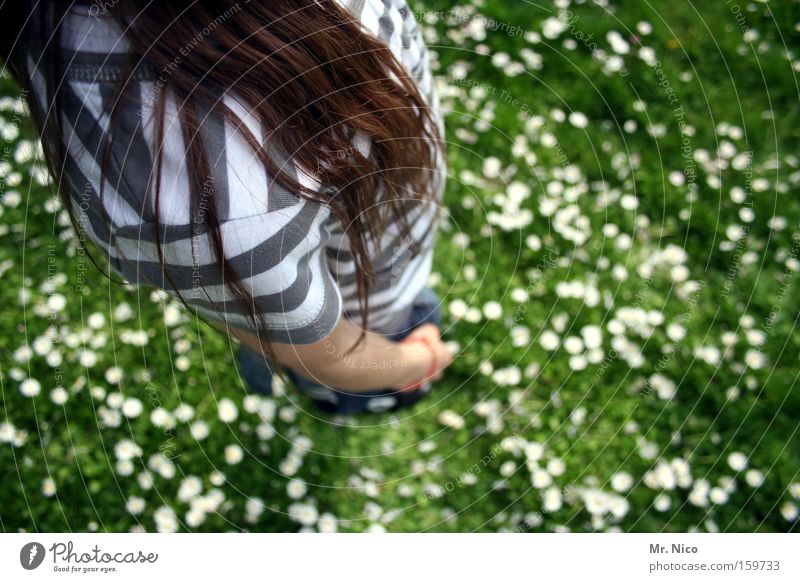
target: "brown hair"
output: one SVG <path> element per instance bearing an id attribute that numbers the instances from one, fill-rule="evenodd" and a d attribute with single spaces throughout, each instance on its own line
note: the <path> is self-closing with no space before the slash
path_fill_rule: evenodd
<path id="1" fill-rule="evenodd" d="M 443 141 L 433 115 L 416 84 L 388 46 L 365 30 L 355 18 L 334 0 L 195 0 L 189 4 L 146 0 L 119 0 L 90 6 L 90 13 L 101 11 L 117 23 L 131 47 L 127 70 L 116 89 L 106 153 L 110 151 L 119 105 L 136 68 L 144 63 L 156 71 L 168 72 L 163 88 L 170 90 L 177 100 L 189 166 L 195 169 L 190 178 L 191 214 L 213 185 L 208 157 L 197 134 L 203 121 L 197 115 L 198 103 L 208 104 L 236 126 L 276 181 L 297 195 L 329 205 L 345 231 L 355 263 L 360 313 L 366 329 L 369 314 L 367 297 L 374 275 L 367 249 L 370 238 L 377 242 L 390 220 L 399 223 L 403 237 L 410 231 L 406 216 L 409 204 L 432 196 L 436 149 L 444 155 Z M 38 121 L 46 157 L 75 228 L 79 229 L 62 175 L 64 159 L 58 90 L 63 73 L 58 68 L 59 25 L 72 2 L 53 1 L 50 19 L 53 34 L 44 49 L 49 113 Z M 271 142 L 327 187 L 319 191 L 309 190 L 287 174 L 221 100 L 222 88 L 231 88 L 260 121 Z M 267 329 L 262 314 L 257 313 L 253 297 L 226 258 L 214 203 L 201 214 L 210 235 L 213 253 L 231 294 L 258 329 Z M 18 27 L 33 16 L 45 20 L 41 1 L 25 15 L 20 7 L 24 2 L 4 2 L 1 16 L 4 28 Z M 152 103 L 156 116 L 156 144 L 163 143 L 165 90 L 158 90 Z M 368 158 L 351 145 L 357 132 L 366 133 L 373 142 Z M 156 223 L 158 219 L 161 159 L 158 154 L 154 171 Z M 21 48 L 8 44 L 16 33 L 4 30 L 3 58 Z M 24 67 L 17 67 L 16 76 L 21 85 L 30 85 Z M 185 48 L 201 29 L 203 38 L 188 52 Z M 161 241 L 156 241 L 159 259 L 164 263 Z M 167 278 L 178 291 L 168 271 Z"/>

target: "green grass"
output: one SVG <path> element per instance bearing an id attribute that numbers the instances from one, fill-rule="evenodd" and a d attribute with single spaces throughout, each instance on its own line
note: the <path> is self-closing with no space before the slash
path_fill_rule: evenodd
<path id="1" fill-rule="evenodd" d="M 181 530 L 293 531 L 302 527 L 289 508 L 334 515 L 340 532 L 382 527 L 391 531 L 688 531 L 790 531 L 797 525 L 800 391 L 797 386 L 800 340 L 797 325 L 800 177 L 797 68 L 786 56 L 799 39 L 797 2 L 741 3 L 744 22 L 759 37 L 745 39 L 732 3 L 614 2 L 613 15 L 590 3 L 572 7 L 573 24 L 554 39 L 507 35 L 510 26 L 541 33 L 544 20 L 558 14 L 552 3 L 486 1 L 477 11 L 501 23 L 480 42 L 440 19 L 427 25 L 447 118 L 451 173 L 446 198 L 449 217 L 436 252 L 434 287 L 443 299 L 446 337 L 462 347 L 457 360 L 431 396 L 411 412 L 348 420 L 318 416 L 291 390 L 272 399 L 247 399 L 248 406 L 262 406 L 263 419 L 245 409 L 246 393 L 234 367 L 235 345 L 186 313 L 166 324 L 164 296 L 111 283 L 76 252 L 75 236 L 48 203 L 49 190 L 33 179 L 39 165 L 16 154 L 31 137 L 30 125 L 14 111 L 18 90 L 3 78 L 4 195 L 0 213 L 0 302 L 0 387 L 2 391 L 0 464 L 6 468 L 0 513 L 3 531 L 116 531 L 170 529 L 163 505 L 175 511 Z M 579 370 L 563 343 L 551 352 L 541 345 L 544 332 L 555 329 L 560 339 L 579 335 L 584 325 L 602 328 L 601 357 Z M 520 229 L 488 225 L 488 212 L 504 212 L 496 198 L 515 181 L 531 187 L 522 207 L 534 211 L 534 221 Z M 547 192 L 556 182 L 580 193 L 574 203 L 588 237 L 577 245 L 563 221 L 542 211 L 542 200 L 553 199 L 560 209 L 573 204 Z M 622 62 L 628 75 L 605 71 L 580 38 L 588 37 L 613 56 L 606 34 L 614 29 L 631 44 Z M 504 306 L 499 320 L 458 321 L 447 307 L 459 299 L 479 309 L 492 300 Z M 142 414 L 108 427 L 107 418 L 118 394 L 142 401 Z M 208 511 L 185 518 L 193 502 L 177 492 L 187 476 L 200 478 Z M 511 75 L 491 62 L 500 52 L 523 64 L 526 49 L 540 54 L 543 65 Z M 753 153 L 749 166 L 715 168 L 701 156 L 705 149 L 713 162 L 719 149 Z M 164 431 L 150 417 L 157 407 L 173 413 L 183 404 L 193 407 L 193 418 Z M 143 449 L 130 475 L 117 465 L 115 446 L 128 438 Z M 153 474 L 151 488 L 143 479 L 159 450 L 173 456 L 174 476 Z M 490 370 L 533 365 L 539 370 L 509 387 Z M 578 282 L 597 290 L 597 302 L 559 293 L 559 283 Z M 649 330 L 616 329 L 625 315 L 651 317 Z M 26 360 L 18 349 L 27 345 L 63 354 L 58 367 L 37 352 Z M 216 413 L 222 398 L 232 399 L 240 413 L 227 424 Z M 306 481 L 309 490 L 297 501 L 286 493 L 290 477 Z M 639 59 L 633 34 L 655 53 L 659 68 Z M 586 129 L 560 120 L 554 109 L 587 115 Z M 67 297 L 66 308 L 51 315 L 42 307 L 55 292 Z M 684 249 L 683 268 L 665 265 L 664 249 Z M 747 224 L 749 230 L 739 243 L 722 244 L 734 224 Z M 463 416 L 464 428 L 445 427 L 439 419 L 445 409 Z M 287 464 L 307 437 L 312 443 L 293 474 Z M 503 177 L 482 175 L 485 158 L 499 158 Z M 19 391 L 25 378 L 37 379 L 42 392 L 31 399 Z M 452 1 L 417 3 L 418 11 L 451 11 Z M 694 170 L 694 184 L 672 185 L 670 173 Z M 208 437 L 198 442 L 188 428 L 199 419 L 208 424 Z M 245 458 L 237 464 L 226 463 L 225 448 L 240 445 Z M 531 340 L 514 345 L 510 327 L 527 326 Z M 657 373 L 675 384 L 674 396 L 659 394 Z M 555 144 L 542 143 L 535 116 L 554 134 Z M 144 499 L 144 510 L 133 516 L 125 507 L 131 497 Z M 50 392 L 61 385 L 69 395 L 65 405 L 53 403 Z M 79 359 L 81 350 L 93 351 L 98 361 L 87 368 Z M 52 325 L 58 331 L 49 350 L 40 339 Z M 125 373 L 117 386 L 105 372 L 116 365 Z M 732 452 L 746 456 L 747 469 L 734 470 Z M 520 303 L 510 295 L 515 288 L 529 289 L 530 298 Z M 114 313 L 123 302 L 135 312 L 127 321 Z M 630 490 L 614 491 L 622 476 L 631 476 Z M 685 327 L 682 339 L 667 333 L 671 323 Z M 458 231 L 470 237 L 465 249 L 453 242 Z M 730 198 L 735 186 L 746 192 L 743 204 Z M 130 334 L 141 329 L 149 339 L 143 347 Z M 637 33 L 637 22 L 651 23 L 651 34 Z M 664 136 L 652 137 L 646 127 L 661 125 Z M 543 246 L 536 251 L 525 242 L 533 234 Z M 680 120 L 694 128 L 682 141 Z M 559 254 L 557 264 L 548 261 L 548 246 Z M 752 209 L 752 222 L 744 223 L 742 209 Z M 651 277 L 639 270 L 653 261 Z M 540 460 L 531 442 L 544 446 Z M 621 234 L 603 231 L 611 223 Z"/>

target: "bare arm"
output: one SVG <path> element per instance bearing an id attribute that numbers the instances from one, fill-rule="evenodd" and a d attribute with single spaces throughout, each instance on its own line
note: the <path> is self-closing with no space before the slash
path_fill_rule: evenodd
<path id="1" fill-rule="evenodd" d="M 425 326 L 425 330 L 420 329 L 420 335 L 427 336 L 433 345 L 433 351 L 421 342 L 394 342 L 378 334 L 367 332 L 365 341 L 350 354 L 344 355 L 358 340 L 361 330 L 343 316 L 329 336 L 316 343 L 298 345 L 272 342 L 272 347 L 278 361 L 300 375 L 324 385 L 352 392 L 360 392 L 383 388 L 399 389 L 426 378 L 435 353 L 437 368 L 434 378 L 440 377 L 441 371 L 452 362 L 452 355 L 440 340 L 435 325 Z M 255 334 L 229 328 L 227 332 L 256 352 L 263 352 L 260 340 Z"/>

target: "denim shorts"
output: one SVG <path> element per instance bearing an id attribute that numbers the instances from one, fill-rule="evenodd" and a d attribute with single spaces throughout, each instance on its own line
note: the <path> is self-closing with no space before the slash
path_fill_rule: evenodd
<path id="1" fill-rule="evenodd" d="M 277 366 L 262 354 L 254 352 L 242 345 L 239 350 L 239 358 L 240 373 L 247 387 L 254 392 L 266 395 L 272 395 L 272 376 L 275 371 L 282 371 L 300 391 L 309 397 L 319 409 L 325 412 L 344 414 L 373 413 L 397 410 L 411 406 L 430 392 L 431 386 L 428 382 L 420 388 L 410 392 L 400 392 L 394 389 L 383 389 L 358 393 L 349 393 L 316 383 L 301 376 L 284 366 Z M 441 323 L 440 300 L 433 290 L 426 288 L 418 296 L 411 308 L 407 324 L 398 331 L 385 337 L 393 341 L 400 341 L 422 324 L 432 323 L 440 327 Z"/>

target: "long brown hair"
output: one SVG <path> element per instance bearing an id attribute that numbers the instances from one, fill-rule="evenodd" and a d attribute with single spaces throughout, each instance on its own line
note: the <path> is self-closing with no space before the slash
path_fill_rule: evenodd
<path id="1" fill-rule="evenodd" d="M 126 73 L 117 84 L 106 151 L 110 151 L 123 94 L 135 71 L 144 65 L 163 73 L 164 87 L 154 95 L 157 148 L 163 143 L 165 98 L 168 89 L 175 96 L 187 152 L 192 216 L 213 185 L 209 160 L 198 134 L 203 121 L 198 115 L 199 103 L 224 115 L 243 135 L 274 180 L 297 195 L 328 205 L 346 232 L 355 264 L 360 315 L 366 330 L 369 314 L 367 297 L 374 275 L 367 250 L 370 239 L 378 242 L 389 220 L 399 224 L 404 237 L 409 231 L 408 204 L 432 197 L 436 150 L 444 155 L 444 142 L 429 104 L 422 96 L 415 82 L 387 45 L 364 29 L 358 21 L 335 0 L 194 0 L 190 4 L 144 0 L 118 0 L 94 4 L 90 9 L 104 12 L 118 24 L 131 48 Z M 46 158 L 76 230 L 80 228 L 62 175 L 65 155 L 61 131 L 59 89 L 64 72 L 58 69 L 59 25 L 72 3 L 55 0 L 48 21 L 53 32 L 42 52 L 48 68 L 46 75 L 48 114 L 34 116 L 42 134 Z M 232 89 L 260 122 L 271 142 L 326 186 L 318 192 L 303 186 L 279 165 L 221 99 L 222 89 Z M 225 256 L 215 204 L 210 204 L 201 216 L 210 235 L 211 247 L 230 293 L 257 329 L 268 328 L 251 294 Z M 25 49 L 9 44 L 22 22 L 31 18 L 42 18 L 41 31 L 48 31 L 40 1 L 26 15 L 20 7 L 25 2 L 3 2 L 3 57 Z M 366 157 L 351 142 L 359 131 L 372 139 L 371 153 Z M 156 156 L 154 174 L 156 224 L 159 208 L 161 155 Z M 30 83 L 24 67 L 17 66 L 14 74 L 24 87 Z M 188 306 L 166 268 L 165 274 L 184 305 Z M 161 241 L 156 239 L 159 261 L 164 264 Z M 185 49 L 198 35 L 202 30 L 202 40 Z"/>

